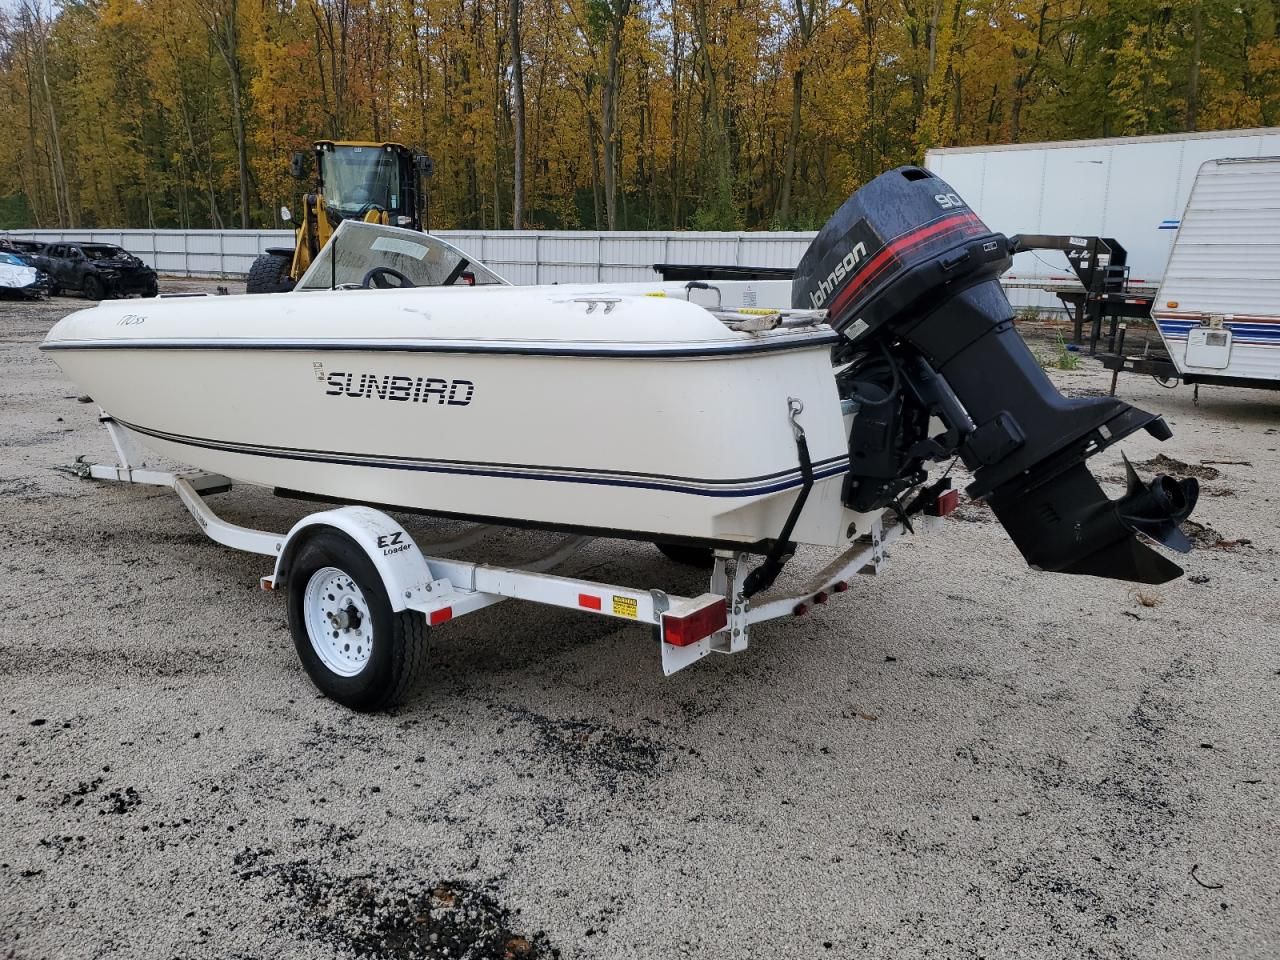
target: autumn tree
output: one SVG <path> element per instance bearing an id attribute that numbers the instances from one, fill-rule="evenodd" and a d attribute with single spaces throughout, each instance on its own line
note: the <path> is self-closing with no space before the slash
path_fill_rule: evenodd
<path id="1" fill-rule="evenodd" d="M 1280 113 L 1280 37 L 1274 0 L 624 0 L 287 0 L 80 0 L 51 7 L 32 0 L 0 6 L 0 159 L 9 175 L 0 186 L 0 226 L 279 227 L 278 210 L 308 188 L 286 176 L 288 154 L 319 139 L 399 140 L 436 160 L 428 197 L 432 227 L 660 228 L 817 227 L 852 190 L 887 167 L 918 161 L 929 147 L 1271 125 Z"/>

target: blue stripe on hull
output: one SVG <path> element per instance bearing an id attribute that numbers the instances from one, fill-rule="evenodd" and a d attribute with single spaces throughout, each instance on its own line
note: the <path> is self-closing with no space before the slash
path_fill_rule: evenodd
<path id="1" fill-rule="evenodd" d="M 519 480 L 528 480 L 626 487 L 723 498 L 755 497 L 800 487 L 803 482 L 798 469 L 766 477 L 737 480 L 682 478 L 619 472 L 578 470 L 564 467 L 536 467 L 518 464 L 487 464 L 400 458 L 329 451 L 271 447 L 185 436 L 147 428 L 118 419 L 120 424 L 135 432 L 158 440 L 231 454 L 383 469 Z M 848 457 L 842 456 L 814 463 L 814 479 L 824 479 L 848 472 Z"/>

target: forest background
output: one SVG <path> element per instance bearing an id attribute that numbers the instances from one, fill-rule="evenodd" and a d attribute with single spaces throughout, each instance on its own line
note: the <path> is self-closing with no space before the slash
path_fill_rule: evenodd
<path id="1" fill-rule="evenodd" d="M 436 228 L 815 229 L 856 187 L 886 168 L 921 160 L 926 148 L 1274 125 L 1280 112 L 1280 45 L 1274 0 L 369 0 L 0 0 L 0 227 L 279 228 L 281 204 L 295 206 L 305 187 L 287 176 L 289 154 L 319 138 L 397 140 L 432 156 L 431 225 Z"/>

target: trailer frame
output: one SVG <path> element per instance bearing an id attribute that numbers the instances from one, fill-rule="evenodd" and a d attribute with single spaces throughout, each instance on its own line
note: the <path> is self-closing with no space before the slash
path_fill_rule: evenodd
<path id="1" fill-rule="evenodd" d="M 747 649 L 753 625 L 787 616 L 798 616 L 848 590 L 854 575 L 882 573 L 889 558 L 888 546 L 902 534 L 932 529 L 956 506 L 956 491 L 945 490 L 927 513 L 906 524 L 885 510 L 870 529 L 812 577 L 795 587 L 777 587 L 753 597 L 743 596 L 744 581 L 754 565 L 747 551 L 715 550 L 707 593 L 683 597 L 658 588 L 638 588 L 553 573 L 595 537 L 577 534 L 561 536 L 545 553 L 518 567 L 456 559 L 451 555 L 506 527 L 479 523 L 452 539 L 420 544 L 386 512 L 366 506 L 342 506 L 309 514 L 284 533 L 245 527 L 222 518 L 205 498 L 233 489 L 229 478 L 201 471 L 177 472 L 152 468 L 140 446 L 107 412 L 99 416 L 119 457 L 116 465 L 77 461 L 76 473 L 99 481 L 171 488 L 208 538 L 227 547 L 274 558 L 274 570 L 259 581 L 263 590 L 290 589 L 289 571 L 297 547 L 317 528 L 336 528 L 358 544 L 378 571 L 394 611 L 419 612 L 431 628 L 512 598 L 651 626 L 658 641 L 663 672 L 669 676 L 713 653 L 732 654 Z"/>

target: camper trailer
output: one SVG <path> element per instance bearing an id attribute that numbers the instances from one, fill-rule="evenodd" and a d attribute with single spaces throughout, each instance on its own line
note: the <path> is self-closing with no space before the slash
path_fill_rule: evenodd
<path id="1" fill-rule="evenodd" d="M 1183 382 L 1280 389 L 1280 157 L 1210 160 L 1200 166 L 1174 241 L 1169 263 L 1153 305 L 1152 315 L 1171 360 Z"/>

